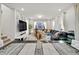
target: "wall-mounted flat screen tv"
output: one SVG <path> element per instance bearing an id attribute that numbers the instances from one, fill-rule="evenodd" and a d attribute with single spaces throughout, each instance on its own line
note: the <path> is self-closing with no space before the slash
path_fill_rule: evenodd
<path id="1" fill-rule="evenodd" d="M 25 21 L 19 20 L 19 31 L 23 31 L 27 30 L 27 23 Z"/>

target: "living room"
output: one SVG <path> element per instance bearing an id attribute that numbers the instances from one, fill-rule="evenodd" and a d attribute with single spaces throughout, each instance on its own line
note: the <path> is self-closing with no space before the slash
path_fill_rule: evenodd
<path id="1" fill-rule="evenodd" d="M 69 44 L 73 47 L 77 49 L 79 49 L 78 45 L 79 45 L 78 37 L 79 39 L 78 34 L 79 34 L 78 31 L 79 33 L 78 28 L 78 12 L 79 12 L 78 10 L 79 4 L 67 3 L 68 4 L 60 3 L 62 4 L 54 3 L 56 4 L 50 3 L 39 3 L 37 4 L 33 3 L 35 4 L 29 3 L 30 4 L 24 3 L 1 3 L 0 6 L 0 48 L 4 47 L 9 44 L 16 40 L 18 41 L 19 40 L 20 42 L 20 39 L 22 43 L 23 42 L 30 39 L 27 39 L 31 37 L 30 35 L 31 35 L 37 38 L 36 40 L 36 42 L 38 38 L 39 39 L 43 36 L 44 36 L 43 34 L 47 35 L 49 39 L 47 40 L 49 40 L 48 42 L 52 40 L 55 40 L 61 43 L 65 42 Z M 68 38 L 68 37 L 64 36 L 67 38 L 63 39 L 65 38 L 59 36 L 59 34 L 62 34 L 63 36 L 64 32 L 67 36 L 69 36 L 70 42 L 69 40 L 63 41 Z M 42 38 L 46 41 L 44 38 L 46 38 L 44 37 Z M 31 42 L 32 40 L 34 38 L 31 38 Z M 35 35 L 37 36 L 34 36 Z M 72 37 L 74 38 L 71 38 Z"/>

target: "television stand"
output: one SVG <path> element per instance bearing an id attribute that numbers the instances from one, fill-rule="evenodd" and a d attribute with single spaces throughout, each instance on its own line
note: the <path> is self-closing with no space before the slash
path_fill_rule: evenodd
<path id="1" fill-rule="evenodd" d="M 23 41 L 25 40 L 27 36 L 26 31 L 25 33 L 22 33 L 14 39 L 18 40 Z"/>
<path id="2" fill-rule="evenodd" d="M 21 38 L 21 41 L 23 41 L 23 38 Z"/>

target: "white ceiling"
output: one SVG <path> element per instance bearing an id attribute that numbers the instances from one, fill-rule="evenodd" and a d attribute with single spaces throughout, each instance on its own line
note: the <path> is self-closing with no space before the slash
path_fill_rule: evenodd
<path id="1" fill-rule="evenodd" d="M 27 17 L 32 16 L 34 16 L 40 14 L 45 16 L 54 18 L 55 17 L 60 13 L 58 10 L 58 9 L 62 9 L 62 11 L 69 8 L 69 7 L 73 5 L 74 4 L 68 3 L 6 3 L 6 5 L 12 8 L 14 8 L 18 10 L 21 10 L 21 8 L 24 8 L 24 12 L 23 12 L 25 16 L 29 16 Z"/>

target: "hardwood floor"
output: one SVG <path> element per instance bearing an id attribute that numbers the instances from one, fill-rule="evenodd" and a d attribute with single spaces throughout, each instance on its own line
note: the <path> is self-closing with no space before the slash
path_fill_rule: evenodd
<path id="1" fill-rule="evenodd" d="M 37 42 L 35 38 L 31 36 L 31 37 L 29 37 L 30 41 L 27 40 L 23 42 L 23 41 L 14 41 L 13 43 L 5 47 L 5 48 L 0 50 L 0 55 L 79 55 L 79 52 L 75 49 L 67 45 L 67 44 L 64 43 L 53 42 L 53 43 L 50 43 L 50 42 Z M 33 42 L 34 40 L 35 42 Z M 31 39 L 33 39 L 31 40 Z M 35 39 L 35 40 L 34 39 Z M 30 41 L 31 41 L 31 42 Z"/>
<path id="2" fill-rule="evenodd" d="M 75 49 L 68 45 L 64 43 L 52 43 L 54 47 L 58 52 L 60 55 L 79 55 L 78 50 Z"/>
<path id="3" fill-rule="evenodd" d="M 44 55 L 59 55 L 59 54 L 51 43 L 43 43 L 43 49 Z"/>

